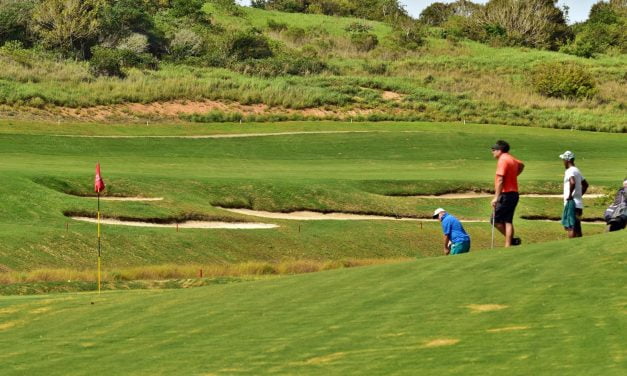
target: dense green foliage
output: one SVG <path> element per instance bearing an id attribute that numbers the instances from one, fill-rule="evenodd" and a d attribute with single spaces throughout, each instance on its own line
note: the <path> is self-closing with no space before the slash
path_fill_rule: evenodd
<path id="1" fill-rule="evenodd" d="M 401 264 L 334 271 L 269 280 L 223 284 L 184 290 L 141 291 L 70 294 L 22 297 L 5 297 L 0 300 L 1 346 L 7 350 L 3 355 L 3 374 L 92 375 L 128 374 L 139 375 L 170 374 L 206 375 L 210 374 L 389 375 L 593 375 L 622 376 L 625 372 L 624 352 L 627 329 L 624 287 L 627 283 L 624 267 L 625 247 L 616 246 L 627 242 L 627 231 L 588 238 L 528 246 L 512 251 L 481 252 L 462 256 L 418 260 Z"/>
<path id="2" fill-rule="evenodd" d="M 293 12 L 355 17 L 381 21 L 396 21 L 409 18 L 408 14 L 402 5 L 396 0 L 258 0 L 251 3 L 253 7 L 271 10 L 276 10 L 286 12 Z"/>
<path id="3" fill-rule="evenodd" d="M 585 68 L 580 65 L 572 63 L 548 63 L 537 65 L 532 73 L 531 79 L 536 90 L 540 93 L 549 97 L 576 98 L 589 98 L 595 95 L 597 91 L 593 77 Z"/>
<path id="4" fill-rule="evenodd" d="M 599 2 L 593 6 L 590 12 L 589 19 L 585 22 L 574 26 L 576 35 L 573 41 L 561 49 L 564 52 L 583 57 L 590 58 L 602 53 L 612 53 L 623 54 L 627 53 L 627 35 L 625 31 L 627 28 L 627 4 L 623 1 L 612 1 L 609 3 Z"/>

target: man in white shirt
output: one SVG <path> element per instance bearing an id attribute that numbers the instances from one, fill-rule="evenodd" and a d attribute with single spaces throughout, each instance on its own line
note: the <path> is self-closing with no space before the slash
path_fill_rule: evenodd
<path id="1" fill-rule="evenodd" d="M 582 237 L 581 220 L 583 213 L 583 196 L 586 192 L 588 188 L 588 184 L 586 180 L 582 175 L 580 171 L 575 165 L 575 155 L 569 150 L 558 156 L 563 160 L 565 169 L 563 194 L 564 198 L 564 209 L 562 217 L 562 224 L 568 233 L 569 238 Z"/>

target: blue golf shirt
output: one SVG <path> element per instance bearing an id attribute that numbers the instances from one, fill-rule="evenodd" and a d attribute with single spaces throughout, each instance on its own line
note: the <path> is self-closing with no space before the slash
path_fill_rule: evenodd
<path id="1" fill-rule="evenodd" d="M 442 218 L 441 222 L 443 233 L 449 237 L 452 243 L 459 243 L 467 241 L 471 241 L 469 236 L 464 229 L 460 221 L 452 215 L 445 213 Z"/>

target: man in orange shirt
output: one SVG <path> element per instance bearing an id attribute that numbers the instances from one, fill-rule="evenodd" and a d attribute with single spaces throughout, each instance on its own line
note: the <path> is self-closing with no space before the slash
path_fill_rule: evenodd
<path id="1" fill-rule="evenodd" d="M 495 196 L 492 201 L 494 226 L 505 236 L 505 248 L 514 245 L 519 245 L 521 242 L 520 238 L 514 237 L 515 231 L 514 232 L 513 220 L 515 209 L 519 200 L 518 186 L 517 177 L 524 171 L 524 164 L 509 154 L 510 146 L 506 141 L 498 140 L 492 148 L 492 154 L 494 158 L 498 160 L 495 179 Z"/>

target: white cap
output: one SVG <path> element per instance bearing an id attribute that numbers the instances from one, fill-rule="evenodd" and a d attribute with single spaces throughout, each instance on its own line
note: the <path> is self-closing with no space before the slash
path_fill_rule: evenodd
<path id="1" fill-rule="evenodd" d="M 562 159 L 568 161 L 575 159 L 575 155 L 573 152 L 569 151 L 565 151 L 564 153 L 559 156 Z"/>
<path id="2" fill-rule="evenodd" d="M 445 212 L 446 211 L 442 208 L 437 208 L 434 212 L 433 216 L 431 217 L 436 218 L 437 218 L 440 213 Z"/>

